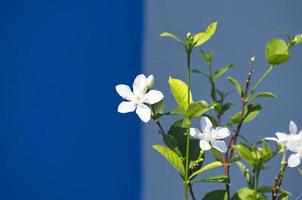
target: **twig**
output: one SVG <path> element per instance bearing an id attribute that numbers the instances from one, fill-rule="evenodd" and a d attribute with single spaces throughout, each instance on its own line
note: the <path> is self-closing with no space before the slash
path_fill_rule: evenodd
<path id="1" fill-rule="evenodd" d="M 240 133 L 240 131 L 242 127 L 244 119 L 245 108 L 248 102 L 248 95 L 251 79 L 254 72 L 253 65 L 251 65 L 245 85 L 245 90 L 242 99 L 242 104 L 240 120 L 235 131 L 231 138 L 229 142 L 227 151 L 224 158 L 224 167 L 225 175 L 228 177 L 230 177 L 230 172 L 229 168 L 230 168 L 229 162 L 233 156 L 234 152 L 233 145 L 235 145 L 237 143 L 237 139 Z M 228 197 L 229 200 L 230 198 L 230 185 L 228 182 L 226 185 L 226 189 Z"/>
<path id="2" fill-rule="evenodd" d="M 286 161 L 282 161 L 280 170 L 278 175 L 275 179 L 275 183 L 272 189 L 272 200 L 276 200 L 281 187 L 282 181 L 284 176 L 285 170 L 287 166 L 287 162 Z"/>
<path id="3" fill-rule="evenodd" d="M 192 185 L 190 182 L 189 186 L 189 190 L 192 200 L 195 200 L 194 192 L 193 191 Z"/>

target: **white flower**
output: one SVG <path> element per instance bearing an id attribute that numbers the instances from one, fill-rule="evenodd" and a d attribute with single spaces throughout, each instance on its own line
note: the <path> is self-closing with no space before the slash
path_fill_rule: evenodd
<path id="1" fill-rule="evenodd" d="M 116 85 L 116 90 L 119 95 L 124 99 L 127 100 L 120 103 L 118 107 L 118 112 L 123 113 L 134 112 L 136 109 L 136 112 L 142 121 L 147 122 L 150 120 L 151 116 L 151 111 L 148 105 L 151 105 L 156 103 L 162 100 L 164 96 L 163 96 L 162 92 L 156 90 L 152 90 L 148 91 L 148 87 L 147 78 L 142 73 L 135 78 L 133 85 L 133 93 L 131 90 L 129 86 L 122 84 Z"/>
<path id="2" fill-rule="evenodd" d="M 298 166 L 301 162 L 302 156 L 302 131 L 300 131 L 300 133 L 296 135 L 294 135 L 290 138 L 288 143 L 287 144 L 287 148 L 291 151 L 294 153 L 290 155 L 288 159 L 288 166 L 290 167 L 294 167 Z"/>
<path id="3" fill-rule="evenodd" d="M 192 137 L 200 139 L 200 148 L 203 150 L 209 150 L 213 147 L 220 151 L 221 152 L 225 152 L 227 151 L 227 147 L 224 141 L 220 140 L 227 137 L 231 134 L 228 128 L 224 128 L 220 127 L 213 128 L 213 126 L 210 120 L 206 117 L 202 117 L 200 122 L 201 124 L 201 132 L 199 129 L 195 128 L 191 128 L 190 130 L 190 134 Z"/>
<path id="4" fill-rule="evenodd" d="M 283 146 L 285 145 L 287 148 L 287 144 L 291 137 L 295 135 L 297 135 L 298 129 L 296 125 L 293 121 L 290 121 L 289 124 L 289 129 L 290 133 L 289 134 L 278 132 L 274 134 L 278 137 L 277 138 L 273 137 L 269 137 L 263 138 L 266 140 L 270 140 L 275 141 L 279 144 Z"/>

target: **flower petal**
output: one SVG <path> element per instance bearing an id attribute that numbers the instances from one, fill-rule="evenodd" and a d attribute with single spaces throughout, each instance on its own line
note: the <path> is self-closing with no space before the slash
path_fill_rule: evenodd
<path id="1" fill-rule="evenodd" d="M 116 90 L 119 95 L 123 98 L 129 101 L 133 100 L 134 96 L 129 86 L 124 84 L 118 84 L 120 85 L 116 85 Z"/>
<path id="2" fill-rule="evenodd" d="M 216 140 L 217 141 L 213 141 L 211 142 L 212 146 L 221 152 L 225 153 L 227 151 L 227 147 L 224 141 Z"/>
<path id="3" fill-rule="evenodd" d="M 229 129 L 227 128 L 225 128 L 217 127 L 215 130 L 216 135 L 216 139 L 222 139 L 227 137 L 231 135 L 229 134 L 231 134 Z"/>
<path id="4" fill-rule="evenodd" d="M 144 74 L 141 74 L 137 76 L 134 81 L 133 86 L 133 91 L 134 95 L 139 96 L 143 96 L 145 93 L 147 89 L 147 80 Z"/>
<path id="5" fill-rule="evenodd" d="M 278 132 L 274 134 L 278 137 L 277 138 L 278 143 L 282 145 L 287 143 L 289 138 L 289 135 L 288 135 L 284 133 Z"/>
<path id="6" fill-rule="evenodd" d="M 201 122 L 200 120 L 201 125 L 201 129 L 203 133 L 207 132 L 211 132 L 210 131 L 212 128 L 212 124 L 210 120 L 206 117 L 201 117 Z"/>
<path id="7" fill-rule="evenodd" d="M 136 113 L 137 113 L 140 119 L 144 122 L 148 122 L 150 120 L 151 116 L 151 111 L 149 107 L 143 104 L 138 104 L 140 105 L 137 105 Z"/>
<path id="8" fill-rule="evenodd" d="M 289 126 L 290 135 L 291 134 L 297 134 L 298 130 L 297 126 L 296 125 L 293 121 L 290 121 Z"/>
<path id="9" fill-rule="evenodd" d="M 297 153 L 295 154 L 291 154 L 288 159 L 288 166 L 291 167 L 295 167 L 299 165 L 301 161 L 300 159 L 300 155 Z"/>
<path id="10" fill-rule="evenodd" d="M 211 148 L 211 146 L 208 141 L 202 140 L 200 140 L 199 144 L 201 149 L 205 151 L 212 149 Z"/>
<path id="11" fill-rule="evenodd" d="M 120 103 L 118 107 L 118 112 L 120 113 L 124 113 L 133 112 L 135 110 L 136 106 L 137 105 L 133 102 L 130 102 L 124 101 Z"/>
<path id="12" fill-rule="evenodd" d="M 162 100 L 164 96 L 163 96 L 162 92 L 155 90 L 151 90 L 146 94 L 144 95 L 143 100 L 144 103 L 151 104 L 151 105 L 157 103 Z"/>
<path id="13" fill-rule="evenodd" d="M 267 140 L 279 142 L 279 140 L 277 138 L 273 137 L 266 137 L 263 139 Z"/>
<path id="14" fill-rule="evenodd" d="M 192 137 L 202 139 L 203 138 L 203 134 L 201 133 L 199 129 L 195 128 L 190 128 L 190 134 Z"/>

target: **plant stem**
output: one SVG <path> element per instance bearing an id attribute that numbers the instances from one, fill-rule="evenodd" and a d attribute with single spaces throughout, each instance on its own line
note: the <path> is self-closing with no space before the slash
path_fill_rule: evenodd
<path id="1" fill-rule="evenodd" d="M 251 92 L 251 96 L 252 95 L 256 92 L 256 90 L 261 83 L 265 78 L 275 67 L 275 65 L 271 65 L 263 75 L 258 79 L 253 88 Z"/>
<path id="2" fill-rule="evenodd" d="M 186 157 L 185 170 L 186 168 L 184 187 L 185 185 L 185 200 L 189 199 L 188 198 L 189 177 L 189 158 L 190 140 L 190 130 L 191 122 L 188 126 L 187 130 L 186 143 Z M 188 107 L 189 107 L 191 99 L 190 98 L 190 91 L 191 73 L 190 75 L 191 70 L 190 61 L 191 57 L 191 53 L 192 49 L 190 48 L 189 47 L 186 51 L 187 55 L 187 83 L 188 91 L 187 89 L 188 101 Z"/>
<path id="3" fill-rule="evenodd" d="M 192 200 L 195 200 L 194 192 L 193 191 L 192 184 L 189 184 L 189 190 Z"/>
<path id="4" fill-rule="evenodd" d="M 275 179 L 275 183 L 272 189 L 272 200 L 276 200 L 278 196 L 278 194 L 280 190 L 282 182 L 285 172 L 285 170 L 287 166 L 287 162 L 284 160 L 282 160 L 281 163 L 281 165 L 279 173 Z"/>
<path id="5" fill-rule="evenodd" d="M 240 121 L 239 122 L 236 129 L 229 142 L 227 151 L 225 155 L 224 162 L 224 168 L 225 174 L 229 179 L 230 177 L 230 167 L 229 162 L 233 156 L 234 152 L 233 145 L 235 145 L 237 143 L 237 139 L 240 133 L 241 128 L 243 124 L 244 118 L 245 108 L 248 102 L 248 99 L 247 99 L 249 91 L 249 87 L 254 70 L 252 65 L 249 71 L 247 79 L 246 78 L 245 89 L 244 94 L 242 98 L 242 104 Z M 226 188 L 228 199 L 230 199 L 230 185 L 228 182 L 226 185 Z"/>

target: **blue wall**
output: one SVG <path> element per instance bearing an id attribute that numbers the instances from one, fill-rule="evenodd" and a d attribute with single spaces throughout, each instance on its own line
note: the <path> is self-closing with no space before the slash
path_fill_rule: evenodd
<path id="1" fill-rule="evenodd" d="M 103 199 L 139 199 L 140 189 L 139 121 L 135 115 L 119 115 L 116 111 L 120 98 L 116 93 L 114 86 L 119 83 L 132 83 L 132 79 L 140 70 L 141 58 L 142 4 L 140 0 L 92 1 L 79 0 L 15 1 L 0 1 L 0 142 L 0 200 L 30 200 Z"/>

